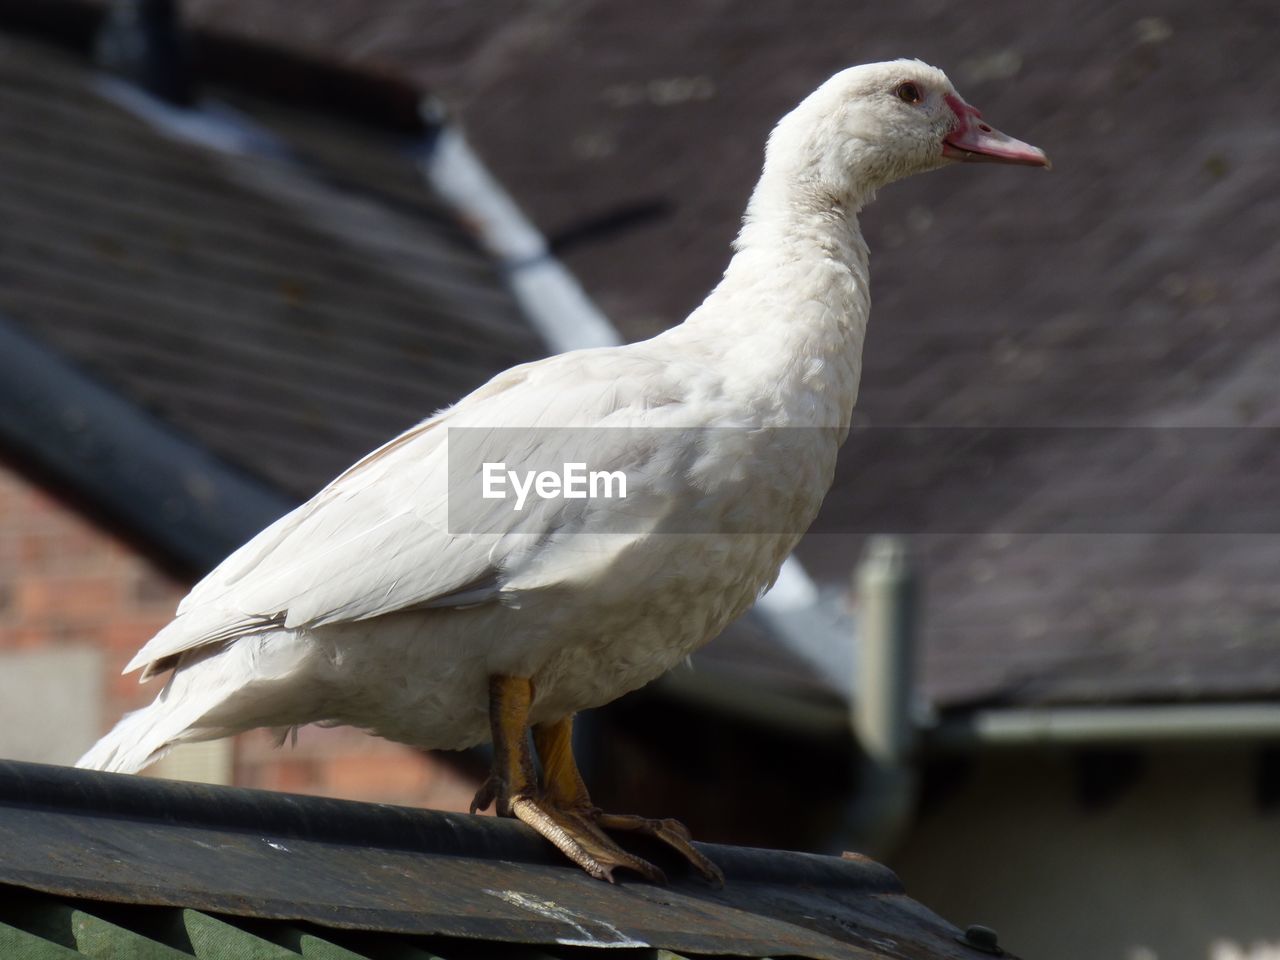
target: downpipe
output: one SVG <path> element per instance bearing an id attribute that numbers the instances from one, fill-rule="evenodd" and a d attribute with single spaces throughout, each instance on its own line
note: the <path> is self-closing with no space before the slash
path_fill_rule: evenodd
<path id="1" fill-rule="evenodd" d="M 912 821 L 919 783 L 916 761 L 919 741 L 913 698 L 920 602 L 919 580 L 902 537 L 879 536 L 869 539 L 854 576 L 857 602 L 857 639 L 855 693 L 851 707 L 854 736 L 860 748 L 855 792 L 838 838 L 841 848 L 855 850 L 879 859 L 893 850 Z"/>

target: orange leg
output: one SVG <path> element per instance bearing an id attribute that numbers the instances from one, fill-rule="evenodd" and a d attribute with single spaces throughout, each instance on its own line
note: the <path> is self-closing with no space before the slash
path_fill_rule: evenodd
<path id="1" fill-rule="evenodd" d="M 624 851 L 587 816 L 574 806 L 561 803 L 551 792 L 540 788 L 537 782 L 529 740 L 528 719 L 533 697 L 533 684 L 528 678 L 495 676 L 490 679 L 490 717 L 494 748 L 494 765 L 490 776 L 472 801 L 472 813 L 496 801 L 498 815 L 515 817 L 532 827 L 593 877 L 614 881 L 613 870 L 620 868 L 629 869 L 651 880 L 662 882 L 666 878 L 658 868 Z M 585 799 L 585 790 L 579 777 L 577 783 Z"/>
<path id="2" fill-rule="evenodd" d="M 536 792 L 537 781 L 528 741 L 528 717 L 533 697 L 533 687 L 530 679 L 496 676 L 490 678 L 490 702 L 489 709 L 493 748 L 493 766 L 490 774 L 473 799 L 470 809 L 473 814 L 495 802 L 498 816 L 512 816 L 511 801 L 514 796 Z"/>
<path id="3" fill-rule="evenodd" d="M 653 819 L 624 814 L 607 814 L 595 807 L 591 801 L 572 752 L 572 728 L 573 716 L 569 716 L 553 723 L 535 726 L 533 732 L 536 748 L 543 767 L 544 795 L 552 804 L 591 825 L 593 832 L 603 835 L 603 829 L 623 830 L 648 834 L 662 841 L 682 855 L 708 880 L 718 885 L 723 884 L 725 878 L 719 868 L 694 847 L 688 829 L 674 819 Z"/>

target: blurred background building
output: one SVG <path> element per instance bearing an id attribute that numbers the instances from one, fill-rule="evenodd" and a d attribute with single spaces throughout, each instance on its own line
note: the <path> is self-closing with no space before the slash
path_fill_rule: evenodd
<path id="1" fill-rule="evenodd" d="M 910 893 L 955 922 L 988 921 L 1027 958 L 1263 960 L 1280 956 L 1280 520 L 1270 493 L 1280 472 L 1280 233 L 1275 10 L 1263 3 L 966 4 L 929 0 L 882 7 L 825 2 L 447 3 L 442 0 L 191 0 L 187 3 L 0 0 L 0 755 L 69 763 L 124 711 L 155 696 L 118 671 L 204 570 L 363 453 L 511 364 L 579 344 L 640 339 L 680 321 L 718 279 L 773 121 L 828 75 L 847 64 L 910 54 L 939 65 L 997 125 L 1050 151 L 1054 173 L 957 168 L 894 186 L 861 219 L 873 253 L 874 305 L 855 431 L 826 509 L 772 599 L 673 676 L 592 716 L 582 743 L 601 804 L 683 817 L 703 840 L 873 852 L 900 872 Z M 309 728 L 281 751 L 265 733 L 176 751 L 157 774 L 464 810 L 484 768 L 483 756 L 428 756 L 348 730 Z"/>

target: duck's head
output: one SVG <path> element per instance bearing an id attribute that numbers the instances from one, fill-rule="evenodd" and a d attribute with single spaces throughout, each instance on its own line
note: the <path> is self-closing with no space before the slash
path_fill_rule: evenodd
<path id="1" fill-rule="evenodd" d="M 790 179 L 837 198 L 867 199 L 877 188 L 898 179 L 953 163 L 978 161 L 1049 167 L 1048 157 L 1042 150 L 998 131 L 983 120 L 980 113 L 960 96 L 943 71 L 914 59 L 855 66 L 837 73 L 779 122 L 770 138 L 766 170 L 773 167 Z"/>

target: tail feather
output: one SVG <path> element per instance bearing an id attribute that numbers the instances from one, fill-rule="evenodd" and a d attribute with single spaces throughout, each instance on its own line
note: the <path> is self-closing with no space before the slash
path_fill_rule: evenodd
<path id="1" fill-rule="evenodd" d="M 77 761 L 76 767 L 112 772 L 135 773 L 161 758 L 179 743 L 218 738 L 224 731 L 206 728 L 192 728 L 192 723 L 199 719 L 198 713 L 186 705 L 175 704 L 162 696 L 148 706 L 128 714 Z"/>
<path id="2" fill-rule="evenodd" d="M 209 647 L 180 654 L 172 676 L 151 705 L 128 714 L 77 762 L 78 767 L 113 772 L 134 773 L 159 759 L 177 744 L 215 739 L 257 726 L 288 726 L 313 719 L 310 715 L 312 685 L 307 684 L 303 664 L 311 648 L 286 632 L 241 638 L 223 649 Z"/>

